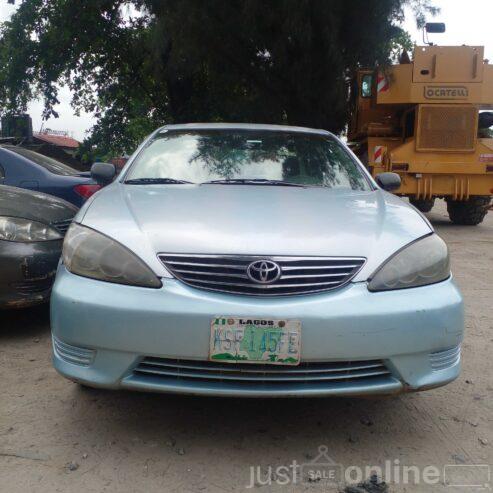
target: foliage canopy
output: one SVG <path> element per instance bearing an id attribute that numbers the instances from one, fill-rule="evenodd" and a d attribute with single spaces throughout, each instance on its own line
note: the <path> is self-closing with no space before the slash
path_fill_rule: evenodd
<path id="1" fill-rule="evenodd" d="M 59 87 L 66 84 L 72 90 L 74 111 L 84 110 L 95 113 L 97 122 L 86 145 L 96 145 L 106 151 L 131 150 L 141 138 L 162 123 L 204 121 L 261 122 L 311 126 L 340 132 L 347 120 L 347 77 L 356 67 L 387 63 L 395 51 L 410 46 L 410 38 L 397 24 L 403 20 L 403 9 L 407 4 L 413 9 L 418 23 L 423 23 L 425 14 L 437 11 L 425 0 L 186 0 L 23 0 L 15 14 L 0 27 L 0 112 L 24 112 L 30 99 L 42 96 L 45 104 L 44 117 L 57 116 L 55 109 Z"/>

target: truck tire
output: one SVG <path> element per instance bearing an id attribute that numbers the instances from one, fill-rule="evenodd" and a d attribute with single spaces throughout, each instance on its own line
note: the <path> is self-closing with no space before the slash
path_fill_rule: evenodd
<path id="1" fill-rule="evenodd" d="M 426 213 L 431 211 L 434 205 L 435 199 L 436 198 L 428 199 L 415 199 L 411 198 L 410 203 L 416 207 L 416 208 L 422 212 Z"/>
<path id="2" fill-rule="evenodd" d="M 450 219 L 454 224 L 465 225 L 476 225 L 481 223 L 486 215 L 491 198 L 492 197 L 480 196 L 470 197 L 467 201 L 461 201 L 447 200 L 447 209 Z"/>

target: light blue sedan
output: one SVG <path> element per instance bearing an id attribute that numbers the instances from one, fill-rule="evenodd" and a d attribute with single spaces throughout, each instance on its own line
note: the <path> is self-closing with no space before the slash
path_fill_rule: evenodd
<path id="1" fill-rule="evenodd" d="M 137 150 L 118 177 L 83 206 L 67 234 L 50 304 L 55 368 L 64 376 L 87 386 L 222 396 L 268 397 L 390 394 L 434 388 L 454 380 L 460 373 L 460 346 L 463 336 L 463 301 L 450 273 L 448 248 L 421 213 L 387 191 L 399 189 L 400 177 L 392 172 L 378 175 L 376 182 L 344 144 L 327 131 L 283 126 L 227 124 L 168 125 L 155 131 Z M 98 163 L 93 166 L 93 177 L 101 183 L 112 181 L 115 171 L 111 164 Z"/>

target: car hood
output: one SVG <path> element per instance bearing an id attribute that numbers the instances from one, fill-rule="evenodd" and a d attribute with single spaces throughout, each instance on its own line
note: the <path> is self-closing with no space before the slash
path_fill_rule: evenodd
<path id="1" fill-rule="evenodd" d="M 179 253 L 316 256 L 354 256 L 367 258 L 365 266 L 355 280 L 364 280 L 387 258 L 405 245 L 431 232 L 432 228 L 417 210 L 391 194 L 378 190 L 363 192 L 313 188 L 230 185 L 128 185 L 114 183 L 97 194 L 75 220 L 100 231 L 122 243 L 146 261 L 157 275 L 165 275 L 164 268 L 157 258 L 156 253 Z"/>
<path id="2" fill-rule="evenodd" d="M 4 185 L 0 185 L 0 215 L 15 217 L 19 217 L 46 223 L 68 219 L 73 217 L 78 210 L 75 206 L 57 197 L 43 193 Z"/>

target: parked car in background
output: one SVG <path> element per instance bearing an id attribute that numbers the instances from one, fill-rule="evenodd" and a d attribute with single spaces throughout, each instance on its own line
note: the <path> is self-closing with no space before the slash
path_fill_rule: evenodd
<path id="1" fill-rule="evenodd" d="M 89 172 L 80 172 L 54 159 L 18 146 L 4 145 L 0 147 L 0 184 L 8 185 L 38 191 L 59 197 L 79 207 L 93 194 L 102 187 L 92 180 Z"/>
<path id="2" fill-rule="evenodd" d="M 459 376 L 464 319 L 462 297 L 451 276 L 447 246 L 419 211 L 388 192 L 400 186 L 399 174 L 383 173 L 374 180 L 345 145 L 328 131 L 267 125 L 194 124 L 165 126 L 152 134 L 129 161 L 118 178 L 84 204 L 67 233 L 51 300 L 51 315 L 55 369 L 72 380 L 99 387 L 225 396 L 263 397 L 390 394 L 442 386 Z M 112 163 L 93 164 L 93 177 L 109 183 L 116 171 Z"/>
<path id="3" fill-rule="evenodd" d="M 63 237 L 78 209 L 73 205 L 54 196 L 0 184 L 0 308 L 19 308 L 44 302 L 48 300 L 61 253 Z"/>

